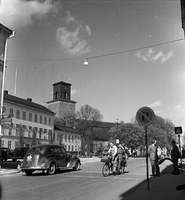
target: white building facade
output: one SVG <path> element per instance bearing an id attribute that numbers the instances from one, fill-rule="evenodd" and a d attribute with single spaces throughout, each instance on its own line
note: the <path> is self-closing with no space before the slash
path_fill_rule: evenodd
<path id="1" fill-rule="evenodd" d="M 7 147 L 11 149 L 13 149 L 20 146 L 28 146 L 29 148 L 32 144 L 33 134 L 35 134 L 35 140 L 36 144 L 41 144 L 48 143 L 51 136 L 54 131 L 54 117 L 55 113 L 43 106 L 35 103 L 29 98 L 25 100 L 12 95 L 8 94 L 8 91 L 4 91 L 4 95 L 3 112 L 4 116 L 8 117 L 12 119 L 12 123 L 11 126 L 2 128 L 3 134 L 2 143 L 2 147 Z M 21 145 L 20 142 L 20 134 L 22 134 L 22 136 L 23 144 Z"/>

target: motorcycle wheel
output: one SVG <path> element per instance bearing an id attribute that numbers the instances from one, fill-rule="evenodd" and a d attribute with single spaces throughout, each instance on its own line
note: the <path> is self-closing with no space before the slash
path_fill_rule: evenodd
<path id="1" fill-rule="evenodd" d="M 108 165 L 106 164 L 104 164 L 102 168 L 102 173 L 104 177 L 107 177 L 109 175 L 110 171 L 110 169 Z"/>

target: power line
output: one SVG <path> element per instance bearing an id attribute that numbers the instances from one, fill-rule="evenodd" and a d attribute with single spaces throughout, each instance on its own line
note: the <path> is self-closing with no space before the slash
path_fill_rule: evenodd
<path id="1" fill-rule="evenodd" d="M 184 40 L 184 38 L 180 39 L 178 39 L 170 41 L 157 44 L 153 45 L 151 45 L 143 47 L 136 48 L 128 50 L 118 52 L 106 54 L 99 55 L 90 57 L 85 58 L 87 59 L 91 59 L 103 57 L 115 55 L 122 54 L 135 51 L 141 50 L 154 47 L 159 46 L 160 46 L 172 43 L 177 42 Z"/>
<path id="2" fill-rule="evenodd" d="M 177 42 L 182 41 L 185 39 L 183 38 L 179 39 L 178 39 L 166 42 L 156 44 L 142 47 L 132 49 L 128 50 L 127 50 L 116 52 L 104 54 L 88 57 L 85 58 L 87 59 L 92 59 L 104 57 L 116 55 L 121 54 L 127 53 L 140 50 L 151 48 L 153 47 L 165 45 Z M 7 59 L 7 61 L 11 62 L 24 61 L 22 62 L 29 61 L 56 61 L 65 60 L 63 61 L 78 60 L 82 58 L 62 58 L 56 59 L 58 58 L 54 58 L 52 59 L 32 59 L 34 60 L 28 59 L 30 60 L 22 59 L 23 60 L 19 59 L 14 59 L 16 60 Z"/>

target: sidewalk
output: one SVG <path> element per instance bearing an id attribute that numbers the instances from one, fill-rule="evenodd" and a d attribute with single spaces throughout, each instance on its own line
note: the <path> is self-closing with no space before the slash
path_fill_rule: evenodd
<path id="1" fill-rule="evenodd" d="M 146 200 L 185 200 L 185 195 L 182 190 L 177 192 L 176 187 L 179 185 L 185 184 L 185 173 L 181 173 L 180 175 L 172 175 L 171 173 L 173 169 L 172 163 L 169 161 L 165 161 L 164 163 L 160 165 L 160 169 L 161 173 L 159 177 L 151 177 L 148 183 L 146 180 L 140 184 L 130 190 L 126 193 L 122 195 L 120 200 L 139 200 L 137 199 Z"/>

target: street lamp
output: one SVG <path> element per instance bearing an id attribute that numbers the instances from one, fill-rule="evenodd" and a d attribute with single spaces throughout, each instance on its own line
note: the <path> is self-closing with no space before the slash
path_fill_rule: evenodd
<path id="1" fill-rule="evenodd" d="M 116 128 L 115 139 L 117 140 L 118 133 L 119 127 L 119 119 L 117 117 L 115 121 Z"/>
<path id="2" fill-rule="evenodd" d="M 0 118 L 2 121 L 3 108 L 4 90 L 5 72 L 6 67 L 6 63 L 7 45 L 7 39 L 14 37 L 15 33 L 15 32 L 11 30 L 4 26 L 5 25 L 0 24 Z M 1 141 L 3 135 L 2 132 L 2 127 L 0 123 L 0 169 L 1 171 L 2 158 Z"/>

